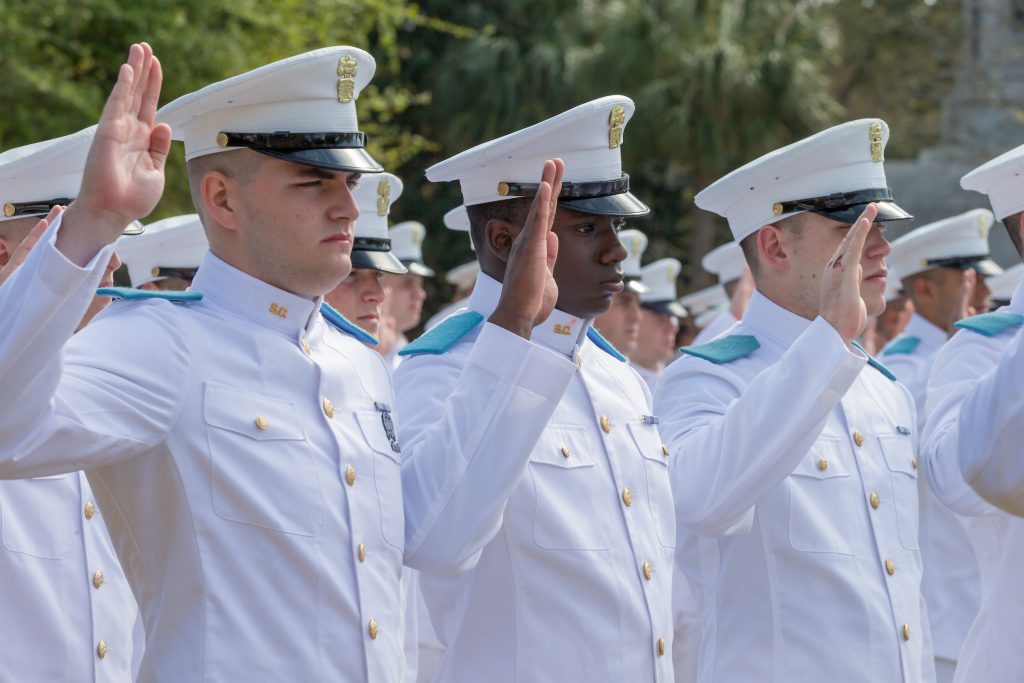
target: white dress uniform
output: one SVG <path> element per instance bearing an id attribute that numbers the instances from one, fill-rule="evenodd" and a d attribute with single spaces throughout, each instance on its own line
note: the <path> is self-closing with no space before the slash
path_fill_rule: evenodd
<path id="1" fill-rule="evenodd" d="M 133 667 L 140 660 L 144 641 L 135 600 L 121 567 L 89 483 L 81 472 L 73 472 L 0 482 L 0 612 L 0 681 L 43 681 L 55 683 L 109 682 L 128 683 L 134 680 Z M 0 221 L 43 215 L 50 204 L 65 203 L 78 193 L 85 161 L 95 127 L 72 135 L 10 150 L 0 155 L 0 202 L 5 208 Z M 18 394 L 16 386 L 4 383 L 6 394 Z"/>
<path id="2" fill-rule="evenodd" d="M 646 291 L 639 292 L 639 301 L 642 308 L 659 315 L 681 318 L 688 317 L 688 313 L 679 301 L 676 292 L 676 281 L 682 268 L 681 262 L 673 258 L 665 258 L 648 264 L 641 269 L 641 281 Z M 634 361 L 631 365 L 645 382 L 653 395 L 668 360 L 658 362 L 655 369 L 647 368 Z"/>
<path id="3" fill-rule="evenodd" d="M 854 346 L 847 346 L 828 321 L 804 319 L 755 292 L 744 317 L 729 334 L 703 346 L 690 347 L 664 373 L 655 397 L 662 433 L 673 454 L 670 464 L 679 530 L 677 560 L 693 587 L 702 617 L 703 639 L 699 665 L 699 681 L 933 681 L 933 663 L 926 607 L 920 591 L 921 563 L 918 542 L 918 471 L 915 456 L 915 408 L 910 394 L 886 369 Z M 835 212 L 836 220 L 852 223 L 868 201 L 878 201 L 880 219 L 907 217 L 887 192 L 880 160 L 887 132 L 882 121 L 864 120 L 841 125 L 759 159 L 718 181 L 696 198 L 699 207 L 725 214 L 738 241 L 779 217 L 803 210 Z"/>
<path id="4" fill-rule="evenodd" d="M 649 393 L 629 367 L 588 339 L 588 323 L 556 311 L 529 342 L 483 320 L 495 310 L 501 284 L 481 274 L 465 314 L 478 323 L 442 354 L 410 355 L 396 373 L 400 433 L 406 458 L 404 472 L 409 520 L 409 563 L 422 569 L 423 591 L 446 652 L 437 681 L 671 681 L 671 577 L 674 530 L 665 451 L 649 413 Z M 554 332 L 555 327 L 572 329 L 570 336 Z"/>

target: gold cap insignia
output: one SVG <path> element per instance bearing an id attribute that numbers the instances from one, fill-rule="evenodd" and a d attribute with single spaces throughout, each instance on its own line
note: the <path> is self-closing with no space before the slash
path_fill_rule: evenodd
<path id="1" fill-rule="evenodd" d="M 883 135 L 882 126 L 880 122 L 875 122 L 869 125 L 869 134 L 870 148 L 872 161 L 876 162 L 880 162 L 884 160 L 883 151 Z"/>
<path id="2" fill-rule="evenodd" d="M 620 147 L 622 140 L 622 136 L 625 119 L 625 111 L 624 107 L 620 105 L 616 105 L 611 111 L 609 117 L 609 124 L 610 128 L 609 135 L 609 148 L 614 149 Z"/>
<path id="3" fill-rule="evenodd" d="M 510 189 L 509 184 L 505 182 L 499 182 L 497 187 L 497 191 L 500 196 L 508 196 Z"/>
<path id="4" fill-rule="evenodd" d="M 639 237 L 633 237 L 632 244 L 631 254 L 634 258 L 640 255 L 641 241 Z"/>
<path id="5" fill-rule="evenodd" d="M 16 212 L 16 206 L 12 203 L 5 203 L 3 208 L 3 212 L 5 217 L 9 217 L 13 216 Z"/>
<path id="6" fill-rule="evenodd" d="M 987 239 L 988 222 L 984 215 L 979 215 L 979 228 L 978 228 L 980 239 Z"/>
<path id="7" fill-rule="evenodd" d="M 420 245 L 421 241 L 421 236 L 418 232 L 414 232 L 412 235 L 412 241 L 414 246 L 417 247 Z"/>
<path id="8" fill-rule="evenodd" d="M 155 277 L 159 276 L 160 270 L 159 266 L 154 266 L 151 270 L 151 276 Z"/>
<path id="9" fill-rule="evenodd" d="M 356 59 L 350 55 L 346 55 L 340 58 L 337 69 L 338 78 L 337 87 L 337 95 L 339 103 L 349 103 L 353 100 L 355 89 L 355 78 L 357 73 L 358 63 Z"/>
<path id="10" fill-rule="evenodd" d="M 380 216 L 387 216 L 389 212 L 389 205 L 391 184 L 389 179 L 384 179 L 379 182 L 377 190 L 377 214 Z"/>
<path id="11" fill-rule="evenodd" d="M 772 211 L 775 216 L 780 216 L 783 212 L 783 207 L 781 203 L 775 202 L 772 207 Z"/>
<path id="12" fill-rule="evenodd" d="M 216 137 L 216 143 L 218 147 L 225 148 L 228 144 L 228 139 L 227 134 L 223 132 L 219 132 Z"/>

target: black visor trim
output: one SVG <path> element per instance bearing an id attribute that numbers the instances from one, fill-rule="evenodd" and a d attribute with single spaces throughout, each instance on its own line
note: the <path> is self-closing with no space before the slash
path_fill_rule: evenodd
<path id="1" fill-rule="evenodd" d="M 868 203 L 876 203 L 878 208 L 877 222 L 884 222 L 909 219 L 914 217 L 897 205 L 889 188 L 873 188 L 855 191 L 836 193 L 824 196 L 774 203 L 773 212 L 776 216 L 789 213 L 805 211 L 824 216 L 843 223 L 854 223 Z"/>
<path id="2" fill-rule="evenodd" d="M 3 213 L 4 217 L 11 218 L 38 215 L 46 215 L 54 207 L 59 205 L 66 206 L 73 202 L 75 198 L 69 198 L 65 197 L 29 202 L 8 202 L 3 205 Z"/>
<path id="3" fill-rule="evenodd" d="M 629 192 L 629 174 L 623 174 L 620 178 L 613 180 L 576 183 L 568 182 L 563 182 L 557 200 L 587 199 L 620 194 Z M 539 183 L 516 183 L 503 181 L 498 183 L 498 195 L 505 196 L 532 197 L 536 195 L 540 185 Z"/>
<path id="4" fill-rule="evenodd" d="M 278 131 L 273 133 L 256 133 L 220 132 L 217 136 L 217 144 L 221 147 L 246 147 L 256 149 L 263 149 L 287 151 L 293 150 L 320 149 L 365 148 L 367 140 L 366 134 L 362 132 L 327 132 L 295 133 L 288 131 Z"/>

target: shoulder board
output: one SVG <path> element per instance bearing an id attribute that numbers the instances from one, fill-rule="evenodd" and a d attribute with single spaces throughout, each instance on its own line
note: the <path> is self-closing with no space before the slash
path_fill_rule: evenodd
<path id="1" fill-rule="evenodd" d="M 722 364 L 734 361 L 749 355 L 761 346 L 756 337 L 749 335 L 727 335 L 702 345 L 682 347 L 679 351 L 685 354 L 704 359 L 716 364 Z"/>
<path id="2" fill-rule="evenodd" d="M 854 341 L 851 344 L 866 355 L 868 359 L 868 364 L 880 372 L 892 381 L 897 381 L 897 377 L 884 365 L 869 354 L 866 351 L 858 342 Z"/>
<path id="3" fill-rule="evenodd" d="M 626 362 L 625 356 L 620 353 L 608 340 L 603 337 L 597 329 L 591 326 L 587 333 L 587 337 L 597 346 L 619 361 Z"/>
<path id="4" fill-rule="evenodd" d="M 908 336 L 904 336 L 895 340 L 886 346 L 882 352 L 882 356 L 895 355 L 909 355 L 914 352 L 921 342 L 920 337 Z"/>
<path id="5" fill-rule="evenodd" d="M 484 316 L 475 311 L 467 311 L 463 313 L 451 316 L 401 349 L 397 355 L 406 356 L 424 354 L 440 355 L 446 352 L 463 337 L 483 322 Z"/>
<path id="6" fill-rule="evenodd" d="M 96 290 L 96 296 L 108 296 L 118 299 L 131 300 L 158 299 L 170 301 L 176 303 L 188 303 L 198 301 L 203 298 L 202 293 L 193 291 L 167 291 L 147 290 L 125 287 L 104 287 Z"/>
<path id="7" fill-rule="evenodd" d="M 1024 316 L 1017 314 L 1005 312 L 992 312 L 966 318 L 956 323 L 955 327 L 973 331 L 988 337 L 994 336 L 1005 330 L 1024 324 Z"/>
<path id="8" fill-rule="evenodd" d="M 379 343 L 377 339 L 345 318 L 343 315 L 327 303 L 322 303 L 320 312 L 324 319 L 338 330 L 355 338 L 359 341 L 363 343 L 376 346 Z"/>

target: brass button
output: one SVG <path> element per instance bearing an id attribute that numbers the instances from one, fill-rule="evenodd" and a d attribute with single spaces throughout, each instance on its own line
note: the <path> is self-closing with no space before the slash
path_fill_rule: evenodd
<path id="1" fill-rule="evenodd" d="M 853 430 L 853 440 L 857 447 L 863 446 L 864 440 L 862 433 L 858 430 Z"/>
<path id="2" fill-rule="evenodd" d="M 324 398 L 322 404 L 325 415 L 329 418 L 333 418 L 335 414 L 335 410 L 334 406 L 332 402 L 329 398 Z"/>
<path id="3" fill-rule="evenodd" d="M 622 500 L 625 506 L 630 507 L 633 502 L 633 498 L 631 490 L 627 487 L 622 490 Z"/>
<path id="4" fill-rule="evenodd" d="M 576 357 L 577 366 L 582 367 L 582 357 L 581 353 L 577 350 Z"/>
<path id="5" fill-rule="evenodd" d="M 378 625 L 375 619 L 371 618 L 369 621 L 368 629 L 368 633 L 371 639 L 374 640 L 378 637 Z"/>
<path id="6" fill-rule="evenodd" d="M 255 420 L 255 424 L 258 429 L 262 431 L 267 429 L 268 423 L 266 419 L 262 416 L 257 416 Z"/>
<path id="7" fill-rule="evenodd" d="M 873 509 L 877 509 L 880 504 L 880 499 L 877 492 L 872 491 L 869 498 L 870 504 Z"/>
<path id="8" fill-rule="evenodd" d="M 345 468 L 345 478 L 346 482 L 350 487 L 354 485 L 356 478 L 356 472 L 354 468 L 350 465 Z"/>
<path id="9" fill-rule="evenodd" d="M 911 463 L 913 468 L 916 469 L 918 468 L 918 461 L 916 457 L 914 459 L 913 457 Z"/>
<path id="10" fill-rule="evenodd" d="M 90 520 L 94 517 L 96 512 L 96 508 L 93 502 L 89 500 L 84 507 L 84 515 L 86 520 Z"/>
<path id="11" fill-rule="evenodd" d="M 605 415 L 600 416 L 600 424 L 601 428 L 606 434 L 611 432 L 611 420 Z"/>
<path id="12" fill-rule="evenodd" d="M 828 466 L 828 461 L 822 456 L 817 462 L 817 468 L 821 471 L 827 470 Z"/>
<path id="13" fill-rule="evenodd" d="M 366 548 L 365 543 L 361 542 L 358 545 L 358 558 L 359 562 L 365 562 L 366 556 Z"/>
<path id="14" fill-rule="evenodd" d="M 666 444 L 662 444 L 661 448 L 662 452 L 665 457 L 668 457 L 670 453 L 668 446 Z"/>
<path id="15" fill-rule="evenodd" d="M 642 572 L 645 580 L 650 581 L 653 576 L 653 568 L 650 562 L 645 561 L 642 566 Z"/>
<path id="16" fill-rule="evenodd" d="M 103 585 L 104 581 L 104 577 L 102 571 L 98 570 L 94 574 L 92 578 L 92 582 L 95 588 L 98 589 Z"/>
<path id="17" fill-rule="evenodd" d="M 303 352 L 308 356 L 310 356 L 312 352 L 311 346 L 306 338 L 300 338 L 300 342 Z"/>
<path id="18" fill-rule="evenodd" d="M 570 452 L 568 448 L 568 447 L 563 445 L 561 448 L 561 454 L 562 454 L 564 458 L 568 459 L 570 456 Z"/>
<path id="19" fill-rule="evenodd" d="M 666 643 L 664 637 L 659 637 L 657 644 L 658 656 L 664 656 L 666 651 Z"/>
<path id="20" fill-rule="evenodd" d="M 906 641 L 909 641 L 911 636 L 911 630 L 909 624 L 904 624 L 902 630 L 903 639 Z"/>
<path id="21" fill-rule="evenodd" d="M 890 576 L 894 575 L 896 568 L 894 562 L 890 559 L 885 559 L 885 567 L 886 571 Z"/>
<path id="22" fill-rule="evenodd" d="M 96 652 L 99 658 L 102 659 L 107 655 L 108 651 L 107 645 L 104 640 L 100 640 L 97 646 Z"/>

